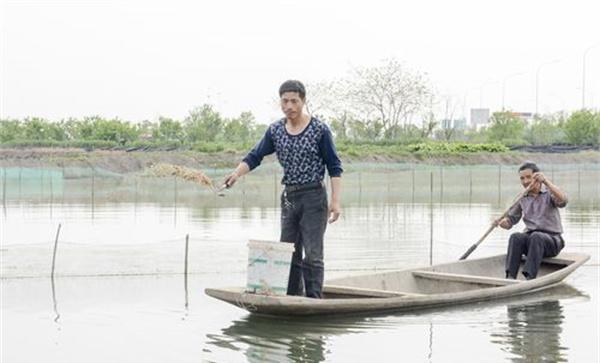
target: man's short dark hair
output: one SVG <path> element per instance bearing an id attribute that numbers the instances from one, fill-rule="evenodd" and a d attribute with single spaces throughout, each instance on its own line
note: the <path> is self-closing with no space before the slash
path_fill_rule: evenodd
<path id="1" fill-rule="evenodd" d="M 526 169 L 530 169 L 533 173 L 537 172 L 541 171 L 540 170 L 537 165 L 533 162 L 529 161 L 525 161 L 519 168 L 518 171 L 520 172 Z"/>
<path id="2" fill-rule="evenodd" d="M 300 81 L 296 80 L 287 80 L 281 85 L 279 89 L 279 92 L 280 98 L 284 93 L 289 92 L 297 92 L 302 100 L 304 100 L 306 95 L 306 91 L 304 86 Z"/>

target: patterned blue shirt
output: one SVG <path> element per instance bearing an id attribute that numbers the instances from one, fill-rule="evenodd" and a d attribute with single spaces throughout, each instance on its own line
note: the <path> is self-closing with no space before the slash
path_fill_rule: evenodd
<path id="1" fill-rule="evenodd" d="M 316 118 L 312 118 L 304 130 L 299 135 L 290 135 L 285 128 L 286 120 L 285 118 L 271 124 L 268 128 L 260 142 L 253 148 L 243 160 L 249 166 L 251 170 L 257 167 L 265 156 L 275 152 L 284 172 L 282 184 L 287 185 L 298 185 L 323 181 L 326 166 L 330 177 L 339 177 L 343 171 L 340 160 L 337 154 L 330 131 L 326 124 Z"/>

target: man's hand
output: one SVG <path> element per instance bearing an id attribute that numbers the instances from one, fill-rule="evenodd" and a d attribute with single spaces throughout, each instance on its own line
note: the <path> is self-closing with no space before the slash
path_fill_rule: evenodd
<path id="1" fill-rule="evenodd" d="M 240 177 L 246 174 L 250 171 L 249 165 L 242 161 L 239 164 L 234 170 L 232 173 L 225 177 L 225 178 L 220 188 L 221 190 L 223 187 L 227 188 L 231 188 L 236 182 Z"/>
<path id="2" fill-rule="evenodd" d="M 497 219 L 492 222 L 492 225 L 496 227 L 500 226 L 501 228 L 509 230 L 512 226 L 508 218 L 503 218 L 501 219 Z"/>
<path id="3" fill-rule="evenodd" d="M 227 176 L 225 178 L 222 185 L 226 187 L 227 188 L 229 188 L 233 186 L 239 177 L 239 175 L 237 171 L 235 171 L 233 172 Z"/>
<path id="4" fill-rule="evenodd" d="M 547 180 L 545 176 L 542 172 L 537 172 L 533 174 L 533 177 L 534 181 L 540 183 L 540 185 L 542 184 L 546 184 Z"/>
<path id="5" fill-rule="evenodd" d="M 340 203 L 335 201 L 332 201 L 329 205 L 328 214 L 329 216 L 328 223 L 332 223 L 336 221 L 339 217 L 341 213 L 341 210 Z"/>

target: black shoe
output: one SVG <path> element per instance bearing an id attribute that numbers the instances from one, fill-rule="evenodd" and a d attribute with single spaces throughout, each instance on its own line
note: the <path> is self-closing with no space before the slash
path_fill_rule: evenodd
<path id="1" fill-rule="evenodd" d="M 526 280 L 530 280 L 535 279 L 535 277 L 531 277 L 527 272 L 523 272 L 523 274 Z"/>

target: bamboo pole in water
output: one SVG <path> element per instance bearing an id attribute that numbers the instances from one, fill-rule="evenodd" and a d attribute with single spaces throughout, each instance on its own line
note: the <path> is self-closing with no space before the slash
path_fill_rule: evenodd
<path id="1" fill-rule="evenodd" d="M 53 176 L 52 171 L 50 171 L 49 176 L 50 176 L 49 181 L 49 189 L 50 198 L 49 205 L 50 215 L 50 219 L 52 219 L 53 215 Z"/>
<path id="2" fill-rule="evenodd" d="M 387 171 L 386 173 L 387 189 L 387 193 L 388 199 L 390 198 L 391 186 L 391 180 L 390 174 L 391 176 L 391 171 Z"/>
<path id="3" fill-rule="evenodd" d="M 500 163 L 498 166 L 498 203 L 500 206 L 501 202 L 501 198 L 502 180 L 502 167 Z"/>
<path id="4" fill-rule="evenodd" d="M 578 164 L 578 195 L 578 199 L 581 199 L 581 166 L 582 165 Z"/>
<path id="5" fill-rule="evenodd" d="M 443 203 L 444 191 L 444 178 L 443 165 L 440 165 L 440 203 Z"/>
<path id="6" fill-rule="evenodd" d="M 92 220 L 94 219 L 95 207 L 95 169 L 92 165 L 92 178 L 91 183 L 92 181 L 91 190 L 91 208 Z"/>
<path id="7" fill-rule="evenodd" d="M 189 234 L 186 234 L 185 243 L 185 248 L 184 267 L 184 272 L 186 284 L 187 287 L 187 283 L 188 265 L 188 257 L 189 239 Z"/>
<path id="8" fill-rule="evenodd" d="M 184 269 L 184 279 L 185 299 L 185 307 L 187 310 L 188 306 L 188 258 L 189 238 L 189 234 L 186 234 L 185 243 L 185 248 Z"/>
<path id="9" fill-rule="evenodd" d="M 60 317 L 60 315 L 58 311 L 57 303 L 56 292 L 55 281 L 53 276 L 51 276 L 51 285 L 52 293 L 53 307 L 55 314 L 54 322 L 57 323 Z"/>
<path id="10" fill-rule="evenodd" d="M 473 185 L 472 172 L 472 168 L 469 168 L 469 205 L 473 204 L 472 203 L 472 193 Z"/>
<path id="11" fill-rule="evenodd" d="M 65 181 L 65 170 L 64 163 L 61 163 L 61 167 L 60 180 L 64 187 Z M 61 195 L 61 204 L 64 204 L 65 194 L 65 189 L 67 189 L 63 187 L 61 190 L 60 197 Z"/>
<path id="12" fill-rule="evenodd" d="M 430 174 L 430 227 L 430 247 L 429 264 L 432 265 L 433 259 L 433 171 L 431 171 Z"/>
<path id="13" fill-rule="evenodd" d="M 54 322 L 58 322 L 60 315 L 58 311 L 57 304 L 55 283 L 54 276 L 57 249 L 59 233 L 61 228 L 61 224 L 59 224 L 58 227 L 55 239 L 55 243 L 54 246 L 52 263 L 51 276 L 50 275 L 51 280 L 52 296 L 53 304 L 53 308 L 55 313 L 55 317 Z"/>
<path id="14" fill-rule="evenodd" d="M 174 192 L 173 190 L 174 196 L 173 195 L 174 199 L 174 224 L 176 227 L 177 219 L 177 196 L 178 192 L 177 183 L 177 178 L 175 177 L 173 178 L 174 182 Z"/>
<path id="15" fill-rule="evenodd" d="M 55 266 L 56 261 L 56 257 L 58 242 L 59 235 L 61 228 L 61 224 L 59 224 L 58 227 L 56 234 L 53 252 L 52 264 L 51 271 L 51 278 L 54 278 Z"/>
<path id="16" fill-rule="evenodd" d="M 137 221 L 137 216 L 138 198 L 138 177 L 136 176 L 134 180 L 135 180 L 134 189 L 134 221 Z"/>
<path id="17" fill-rule="evenodd" d="M 358 174 L 358 203 L 359 207 L 361 205 L 362 195 L 362 174 L 360 171 Z"/>
<path id="18" fill-rule="evenodd" d="M 415 199 L 415 167 L 413 163 L 412 168 L 412 198 L 411 200 L 414 205 Z"/>

